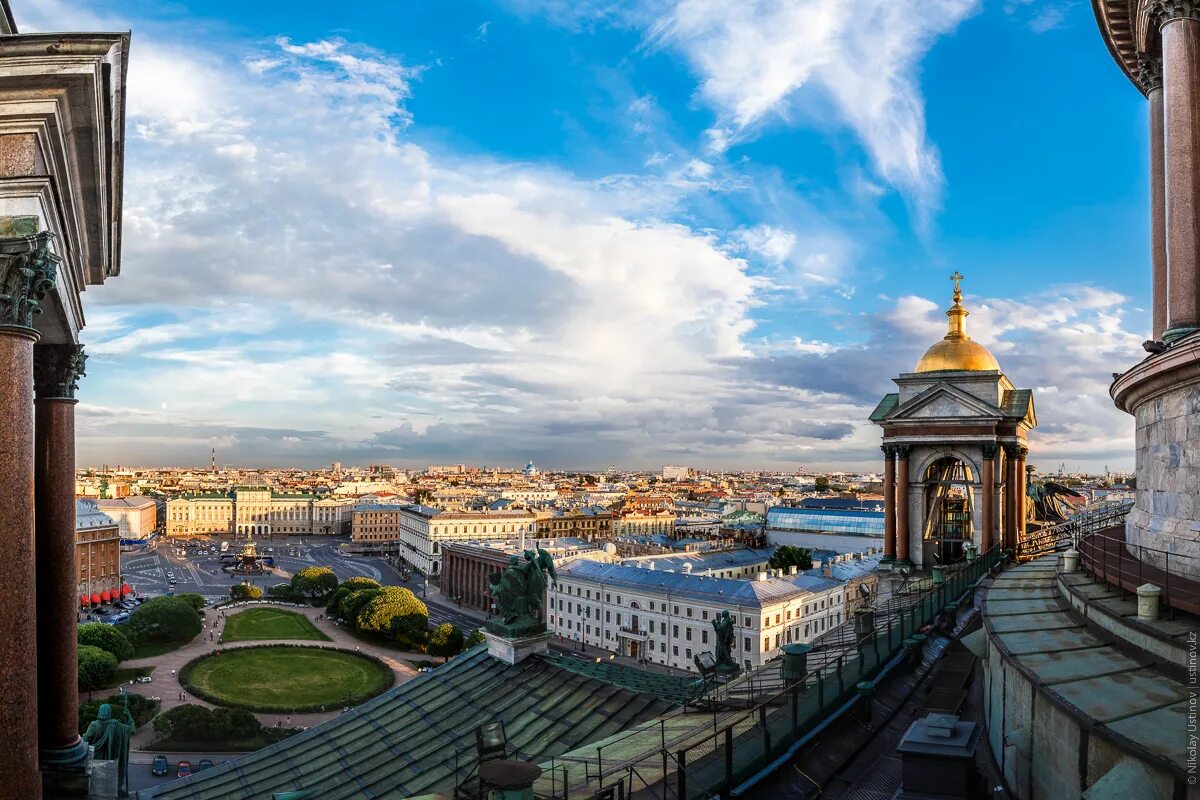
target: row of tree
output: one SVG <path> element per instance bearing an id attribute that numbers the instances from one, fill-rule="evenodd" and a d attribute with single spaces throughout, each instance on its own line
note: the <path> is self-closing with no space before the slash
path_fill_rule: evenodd
<path id="1" fill-rule="evenodd" d="M 197 594 L 185 593 L 174 597 L 159 597 L 145 602 L 133 611 L 128 622 L 120 627 L 99 622 L 85 623 L 78 627 L 78 673 L 80 686 L 85 689 L 94 689 L 112 685 L 120 663 L 133 657 L 135 644 L 154 642 L 186 642 L 195 637 L 203 627 L 201 612 L 205 599 Z"/>
<path id="2" fill-rule="evenodd" d="M 463 633 L 455 626 L 446 622 L 430 629 L 427 606 L 407 588 L 394 586 L 384 587 L 376 581 L 365 577 L 351 577 L 337 585 L 330 595 L 326 605 L 327 613 L 362 634 L 395 642 L 406 649 L 424 652 L 447 659 L 463 650 Z"/>

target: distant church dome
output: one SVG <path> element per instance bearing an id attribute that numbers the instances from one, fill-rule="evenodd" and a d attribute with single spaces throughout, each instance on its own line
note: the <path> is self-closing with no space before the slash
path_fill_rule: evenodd
<path id="1" fill-rule="evenodd" d="M 959 284 L 963 276 L 956 272 L 952 277 L 955 284 L 952 307 L 946 312 L 949 322 L 949 330 L 944 338 L 929 348 L 918 363 L 915 372 L 920 373 L 943 371 L 999 371 L 1000 367 L 996 359 L 987 348 L 971 339 L 965 332 L 965 320 L 969 312 L 961 305 L 962 295 Z"/>

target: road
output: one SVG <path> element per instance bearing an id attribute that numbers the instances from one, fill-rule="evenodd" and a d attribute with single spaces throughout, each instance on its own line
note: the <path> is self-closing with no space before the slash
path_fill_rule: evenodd
<path id="1" fill-rule="evenodd" d="M 276 567 L 275 572 L 249 577 L 249 582 L 265 590 L 273 585 L 285 582 L 298 570 L 312 566 L 326 566 L 331 568 L 340 581 L 355 576 L 369 577 L 386 586 L 405 586 L 426 603 L 431 624 L 437 625 L 448 622 L 456 625 L 466 633 L 481 625 L 480 621 L 442 599 L 435 585 L 423 586 L 423 576 L 411 574 L 406 582 L 402 572 L 382 557 L 348 556 L 342 554 L 338 546 L 346 540 L 327 537 L 290 537 L 258 541 L 259 548 L 270 548 Z M 138 593 L 150 596 L 165 594 L 172 589 L 177 593 L 192 592 L 216 599 L 227 597 L 231 586 L 241 582 L 245 576 L 235 576 L 220 570 L 220 555 L 201 555 L 193 553 L 180 557 L 172 546 L 164 542 L 155 550 L 123 555 L 122 565 L 126 580 Z M 173 575 L 177 583 L 171 587 L 168 572 Z M 231 542 L 231 548 L 241 548 L 240 542 Z"/>

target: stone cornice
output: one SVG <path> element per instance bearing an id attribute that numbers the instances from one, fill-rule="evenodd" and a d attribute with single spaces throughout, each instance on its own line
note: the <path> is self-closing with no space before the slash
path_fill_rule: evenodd
<path id="1" fill-rule="evenodd" d="M 1110 388 L 1110 396 L 1118 408 L 1132 415 L 1142 404 L 1164 393 L 1185 385 L 1200 383 L 1200 333 L 1178 341 L 1166 351 L 1148 358 L 1124 373 L 1116 377 Z"/>
<path id="2" fill-rule="evenodd" d="M 54 399 L 74 399 L 79 379 L 85 375 L 85 365 L 87 357 L 81 345 L 54 345 L 48 344 L 35 347 L 34 356 L 34 381 L 37 400 Z"/>
<path id="3" fill-rule="evenodd" d="M 42 313 L 42 303 L 47 293 L 54 289 L 58 258 L 48 250 L 53 236 L 47 231 L 28 236 L 0 238 L 0 325 L 16 327 L 33 328 L 33 315 Z"/>

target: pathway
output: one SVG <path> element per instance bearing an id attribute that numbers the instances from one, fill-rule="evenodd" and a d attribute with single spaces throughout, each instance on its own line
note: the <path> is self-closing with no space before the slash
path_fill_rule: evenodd
<path id="1" fill-rule="evenodd" d="M 193 640 L 183 647 L 162 655 L 122 662 L 121 667 L 154 667 L 151 683 L 125 684 L 126 691 L 160 699 L 164 711 L 179 705 L 192 704 L 213 707 L 210 703 L 189 694 L 179 681 L 179 673 L 188 662 L 199 656 L 214 653 L 217 649 L 228 650 L 272 644 L 311 646 L 361 652 L 378 658 L 393 669 L 397 685 L 414 677 L 418 671 L 403 659 L 435 660 L 424 654 L 394 650 L 360 640 L 324 616 L 323 609 L 265 602 L 253 603 L 205 610 L 205 627 Z M 227 617 L 246 609 L 262 607 L 292 611 L 305 616 L 332 641 L 295 640 L 258 640 L 218 643 Z M 336 716 L 341 710 L 301 714 L 255 713 L 261 724 L 269 726 L 280 724 L 286 727 L 309 727 Z M 147 746 L 155 736 L 151 725 L 145 725 L 134 734 L 132 748 L 137 750 Z M 111 690 L 100 690 L 95 692 L 81 692 L 80 703 L 87 702 L 90 695 L 107 696 Z"/>

